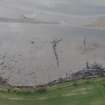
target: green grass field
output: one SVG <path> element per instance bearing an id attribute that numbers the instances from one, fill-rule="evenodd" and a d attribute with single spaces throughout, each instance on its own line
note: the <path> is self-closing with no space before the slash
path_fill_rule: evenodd
<path id="1" fill-rule="evenodd" d="M 49 87 L 47 92 L 43 93 L 33 92 L 34 93 L 24 92 L 19 92 L 15 93 L 13 92 L 7 93 L 9 92 L 3 91 L 1 89 L 0 96 L 0 105 L 105 105 L 105 79 L 96 79 L 92 80 L 82 80 L 75 82 L 68 82 L 51 87 Z"/>

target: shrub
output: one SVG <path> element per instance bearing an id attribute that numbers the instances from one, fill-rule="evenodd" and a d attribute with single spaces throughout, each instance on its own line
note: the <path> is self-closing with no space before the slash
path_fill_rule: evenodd
<path id="1" fill-rule="evenodd" d="M 66 81 L 62 78 L 59 78 L 58 81 L 58 83 L 64 83 Z"/>
<path id="2" fill-rule="evenodd" d="M 88 79 L 87 81 L 86 79 L 85 84 L 90 84 L 91 83 Z"/>
<path id="3" fill-rule="evenodd" d="M 39 93 L 43 93 L 47 92 L 47 86 L 45 85 L 40 85 L 36 86 L 36 91 Z"/>
<path id="4" fill-rule="evenodd" d="M 75 81 L 73 81 L 72 85 L 76 87 L 77 85 L 78 87 L 78 83 Z"/>

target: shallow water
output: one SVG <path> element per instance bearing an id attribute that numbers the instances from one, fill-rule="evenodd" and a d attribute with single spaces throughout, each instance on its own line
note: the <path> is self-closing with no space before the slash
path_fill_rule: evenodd
<path id="1" fill-rule="evenodd" d="M 60 0 L 53 1 L 51 0 L 43 0 L 45 1 L 40 0 L 36 1 L 37 0 L 8 0 L 10 1 L 4 0 L 6 1 L 0 1 L 0 58 L 0 63 L 1 75 L 9 79 L 10 84 L 22 85 L 20 84 L 27 85 L 34 85 L 42 83 L 45 83 L 63 76 L 67 73 L 71 73 L 75 71 L 79 70 L 84 66 L 87 61 L 90 63 L 98 62 L 104 65 L 105 59 L 105 41 L 104 43 L 105 37 L 105 30 L 83 27 L 85 25 L 94 21 L 99 17 L 104 16 L 104 12 L 105 4 L 104 2 L 100 2 L 96 0 L 92 0 L 91 3 L 87 0 L 73 0 L 64 0 L 66 1 Z M 62 37 L 62 41 L 57 45 L 57 51 L 59 58 L 60 65 L 59 68 L 57 67 L 56 60 L 54 55 L 52 46 L 51 41 L 61 39 Z M 85 48 L 83 44 L 85 38 L 86 43 Z"/>
<path id="2" fill-rule="evenodd" d="M 104 64 L 105 60 L 105 53 L 104 55 L 105 48 L 105 44 L 104 40 L 105 40 L 104 30 L 90 29 L 83 28 L 77 27 L 73 27 L 69 25 L 64 26 L 64 25 L 45 25 L 37 24 L 39 25 L 29 24 L 24 24 L 16 23 L 18 24 L 12 23 L 7 24 L 1 23 L 3 24 L 0 24 L 1 29 L 0 30 L 1 35 L 0 36 L 0 50 L 1 50 L 0 54 L 1 58 L 1 63 L 5 61 L 5 64 L 1 65 L 1 69 L 2 75 L 9 78 L 11 83 L 22 84 L 29 84 L 31 85 L 37 83 L 37 84 L 45 82 L 50 81 L 66 74 L 66 72 L 70 73 L 78 70 L 85 65 L 85 64 L 88 60 L 91 64 L 92 63 L 96 62 Z M 56 60 L 53 51 L 51 41 L 52 41 L 56 39 L 61 39 L 62 37 L 62 41 L 58 44 L 57 49 L 57 50 L 59 57 L 60 67 L 58 68 L 56 64 Z M 86 36 L 86 51 L 84 51 L 83 41 Z M 4 68 L 4 65 L 8 66 Z M 5 56 L 5 58 L 2 57 Z"/>

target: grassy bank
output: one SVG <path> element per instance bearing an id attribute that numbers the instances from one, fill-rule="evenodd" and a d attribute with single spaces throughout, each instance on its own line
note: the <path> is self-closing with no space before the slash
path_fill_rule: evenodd
<path id="1" fill-rule="evenodd" d="M 9 93 L 6 91 L 2 91 L 2 89 L 1 88 L 0 95 L 0 105 L 105 105 L 105 79 L 100 78 L 102 79 L 85 80 L 80 80 L 76 82 L 68 82 L 50 87 L 48 88 L 47 92 L 42 93 L 34 92 L 21 92 L 17 91 L 16 93 L 14 92 L 9 92 Z"/>

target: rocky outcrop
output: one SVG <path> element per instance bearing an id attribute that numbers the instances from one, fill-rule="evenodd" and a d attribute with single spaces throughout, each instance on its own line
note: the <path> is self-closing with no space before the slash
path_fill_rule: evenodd
<path id="1" fill-rule="evenodd" d="M 100 77 L 104 77 L 105 75 L 105 68 L 102 66 L 98 64 L 91 64 L 93 65 L 89 65 L 84 68 L 81 70 L 77 72 L 72 74 L 71 76 L 72 80 L 85 79 L 93 78 Z"/>

